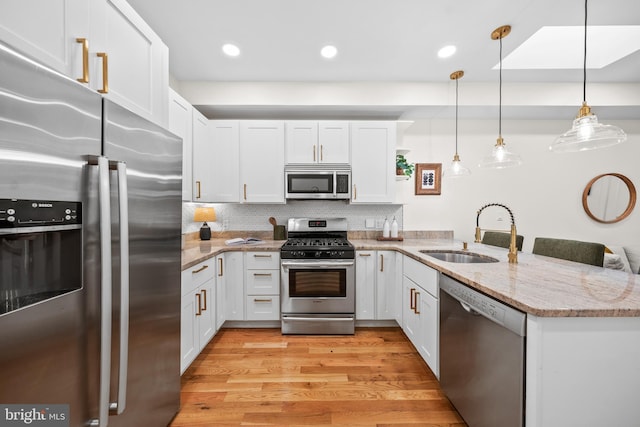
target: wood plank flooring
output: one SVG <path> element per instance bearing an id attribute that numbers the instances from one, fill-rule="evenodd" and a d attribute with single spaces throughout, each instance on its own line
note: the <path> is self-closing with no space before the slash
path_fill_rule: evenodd
<path id="1" fill-rule="evenodd" d="M 399 328 L 358 328 L 353 336 L 282 336 L 279 329 L 221 329 L 182 377 L 181 410 L 169 426 L 173 427 L 194 426 L 235 426 L 258 425 L 283 426 L 320 426 L 397 427 L 408 426 L 443 427 L 462 427 L 466 425 L 441 391 L 435 377 Z"/>

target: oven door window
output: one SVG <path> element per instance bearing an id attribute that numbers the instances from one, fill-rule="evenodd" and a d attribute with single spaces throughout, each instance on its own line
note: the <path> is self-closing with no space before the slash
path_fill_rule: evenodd
<path id="1" fill-rule="evenodd" d="M 82 285 L 82 258 L 81 229 L 60 231 L 28 233 L 19 233 L 7 235 L 0 235 L 0 315 L 79 289 Z"/>
<path id="2" fill-rule="evenodd" d="M 289 272 L 289 297 L 295 297 L 313 298 L 326 297 L 333 298 L 346 297 L 346 270 L 343 268 L 334 269 L 328 268 L 329 269 L 313 270 L 304 269 L 298 270 L 292 268 Z"/>

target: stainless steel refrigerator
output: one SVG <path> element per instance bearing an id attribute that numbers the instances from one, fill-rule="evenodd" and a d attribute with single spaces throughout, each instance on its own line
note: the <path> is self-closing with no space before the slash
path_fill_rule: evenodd
<path id="1" fill-rule="evenodd" d="M 120 107 L 82 85 L 44 67 L 0 45 L 0 401 L 10 416 L 48 405 L 60 405 L 69 426 L 167 426 L 179 408 L 181 215 L 181 172 L 182 142 L 178 137 Z"/>

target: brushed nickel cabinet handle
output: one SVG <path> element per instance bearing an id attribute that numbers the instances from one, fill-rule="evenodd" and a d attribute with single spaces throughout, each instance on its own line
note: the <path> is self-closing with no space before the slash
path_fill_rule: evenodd
<path id="1" fill-rule="evenodd" d="M 108 55 L 104 52 L 98 52 L 97 55 L 98 57 L 102 58 L 102 66 L 103 80 L 102 89 L 98 89 L 98 92 L 104 94 L 108 93 Z"/>
<path id="2" fill-rule="evenodd" d="M 414 310 L 415 313 L 415 299 L 414 295 L 416 290 L 414 289 L 416 288 L 411 288 L 410 291 L 410 309 Z"/>
<path id="3" fill-rule="evenodd" d="M 196 197 L 197 199 L 201 198 L 201 181 L 197 180 L 196 183 L 197 193 Z"/>
<path id="4" fill-rule="evenodd" d="M 420 292 L 416 291 L 415 293 L 415 297 L 414 310 L 415 314 L 420 314 L 418 302 L 418 298 L 420 294 Z"/>
<path id="5" fill-rule="evenodd" d="M 354 183 L 353 186 L 354 193 L 353 200 L 357 200 L 357 187 Z"/>
<path id="6" fill-rule="evenodd" d="M 254 254 L 253 256 L 256 258 L 271 258 L 272 256 L 272 254 Z"/>
<path id="7" fill-rule="evenodd" d="M 196 296 L 197 306 L 196 316 L 200 316 L 202 314 L 201 303 L 201 296 L 198 292 L 194 295 Z"/>
<path id="8" fill-rule="evenodd" d="M 245 182 L 244 187 L 244 199 L 246 202 L 247 198 L 247 185 Z"/>
<path id="9" fill-rule="evenodd" d="M 202 267 L 196 270 L 192 271 L 192 274 L 195 274 L 203 271 L 209 267 L 208 265 L 203 265 Z"/>
<path id="10" fill-rule="evenodd" d="M 272 302 L 272 299 L 268 298 L 270 299 L 260 299 L 254 298 L 254 302 L 259 303 L 268 303 Z"/>
<path id="11" fill-rule="evenodd" d="M 369 253 L 360 253 L 359 256 L 364 257 L 368 257 L 372 255 Z"/>
<path id="12" fill-rule="evenodd" d="M 219 271 L 218 276 L 221 277 L 223 276 L 223 259 L 221 258 L 219 258 Z"/>
<path id="13" fill-rule="evenodd" d="M 380 254 L 380 272 L 384 272 L 384 255 L 382 254 Z"/>
<path id="14" fill-rule="evenodd" d="M 313 148 L 313 162 L 316 162 L 316 145 L 314 145 Z"/>
<path id="15" fill-rule="evenodd" d="M 272 275 L 272 273 L 254 273 L 254 276 L 257 277 L 271 277 Z"/>
<path id="16" fill-rule="evenodd" d="M 324 161 L 323 160 L 323 145 L 320 145 L 320 162 Z"/>
<path id="17" fill-rule="evenodd" d="M 76 38 L 76 42 L 82 44 L 82 77 L 77 79 L 78 82 L 85 83 L 89 83 L 89 55 L 88 40 L 85 38 Z"/>

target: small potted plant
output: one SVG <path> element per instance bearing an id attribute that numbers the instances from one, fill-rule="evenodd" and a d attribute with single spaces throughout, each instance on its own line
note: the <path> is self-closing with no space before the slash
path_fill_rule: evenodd
<path id="1" fill-rule="evenodd" d="M 407 162 L 405 156 L 401 154 L 396 154 L 396 175 L 411 177 L 414 170 L 414 165 Z"/>

